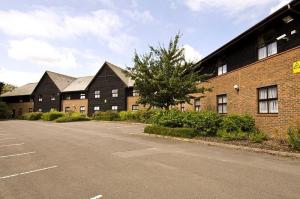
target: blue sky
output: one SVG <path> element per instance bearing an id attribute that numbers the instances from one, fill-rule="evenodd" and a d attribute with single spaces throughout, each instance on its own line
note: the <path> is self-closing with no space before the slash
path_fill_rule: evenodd
<path id="1" fill-rule="evenodd" d="M 179 30 L 182 35 L 181 44 L 185 49 L 187 59 L 197 61 L 235 37 L 282 6 L 286 5 L 290 0 L 172 0 L 71 0 L 64 1 L 58 0 L 1 0 L 0 9 L 0 81 L 20 86 L 26 83 L 38 81 L 45 70 L 53 71 L 77 77 L 94 74 L 106 60 L 122 67 L 131 66 L 134 50 L 141 54 L 148 51 L 148 45 L 166 44 Z"/>

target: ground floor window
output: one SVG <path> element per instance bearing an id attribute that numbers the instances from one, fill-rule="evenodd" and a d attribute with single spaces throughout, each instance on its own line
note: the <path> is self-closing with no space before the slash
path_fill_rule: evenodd
<path id="1" fill-rule="evenodd" d="M 277 86 L 270 86 L 268 87 L 263 87 L 258 89 L 258 113 L 270 114 L 277 113 L 278 113 L 278 97 Z"/>
<path id="2" fill-rule="evenodd" d="M 85 106 L 80 106 L 80 113 L 84 114 L 85 112 Z"/>
<path id="3" fill-rule="evenodd" d="M 31 108 L 30 107 L 28 111 L 30 112 L 33 112 L 33 109 Z"/>
<path id="4" fill-rule="evenodd" d="M 200 99 L 198 98 L 196 99 L 194 99 L 194 105 L 195 111 L 199 112 L 200 110 Z"/>
<path id="5" fill-rule="evenodd" d="M 227 112 L 227 95 L 225 94 L 221 94 L 223 95 L 218 95 L 217 98 L 217 109 L 218 113 L 222 114 L 226 114 Z"/>
<path id="6" fill-rule="evenodd" d="M 139 110 L 139 106 L 137 105 L 132 105 L 132 111 L 138 111 Z"/>
<path id="7" fill-rule="evenodd" d="M 112 106 L 112 111 L 117 111 L 118 110 L 118 106 Z"/>
<path id="8" fill-rule="evenodd" d="M 42 109 L 40 108 L 39 107 L 38 112 L 42 112 Z"/>
<path id="9" fill-rule="evenodd" d="M 95 106 L 94 108 L 94 112 L 100 111 L 100 107 L 99 106 Z"/>
<path id="10" fill-rule="evenodd" d="M 66 113 L 70 112 L 70 107 L 65 107 L 65 111 Z"/>
<path id="11" fill-rule="evenodd" d="M 181 111 L 185 111 L 185 103 L 181 103 L 180 105 L 180 109 Z"/>

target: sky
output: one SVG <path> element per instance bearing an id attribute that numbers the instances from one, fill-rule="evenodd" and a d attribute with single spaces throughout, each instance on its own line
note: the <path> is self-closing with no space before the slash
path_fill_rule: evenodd
<path id="1" fill-rule="evenodd" d="M 57 72 L 76 77 L 94 75 L 106 60 L 123 68 L 132 66 L 132 60 L 135 50 L 139 55 L 149 52 L 149 46 L 167 45 L 171 38 L 179 32 L 182 36 L 179 44 L 185 48 L 185 54 L 187 59 L 195 62 L 206 56 L 258 22 L 289 2 L 289 0 L 168 0 L 42 0 L 0 0 L 0 81 L 18 86 L 38 81 L 46 70 Z"/>

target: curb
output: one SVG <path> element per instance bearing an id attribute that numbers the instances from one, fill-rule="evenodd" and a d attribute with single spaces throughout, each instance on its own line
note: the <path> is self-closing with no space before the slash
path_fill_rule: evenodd
<path id="1" fill-rule="evenodd" d="M 259 153 L 263 153 L 267 154 L 280 156 L 285 157 L 290 157 L 300 159 L 300 153 L 285 152 L 272 150 L 256 148 L 253 148 L 244 146 L 240 146 L 222 143 L 213 142 L 200 140 L 185 138 L 174 137 L 168 136 L 158 135 L 154 134 L 138 133 L 132 133 L 130 134 L 146 136 L 150 137 L 159 138 L 169 139 L 186 142 L 201 144 L 212 146 L 218 146 L 222 147 L 227 148 L 238 150 L 242 150 Z"/>

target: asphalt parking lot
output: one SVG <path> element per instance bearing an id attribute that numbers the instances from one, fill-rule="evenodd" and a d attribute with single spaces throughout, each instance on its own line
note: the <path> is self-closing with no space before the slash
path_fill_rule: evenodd
<path id="1" fill-rule="evenodd" d="M 143 131 L 144 125 L 140 124 L 100 122 L 81 122 L 60 124 L 45 122 L 13 121 L 0 121 L 0 199 L 86 199 L 97 198 L 120 199 L 169 198 L 174 199 L 191 198 L 252 198 L 286 198 L 300 199 L 300 161 L 293 159 L 209 146 L 172 140 L 142 136 L 135 134 Z"/>

